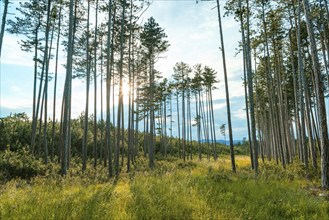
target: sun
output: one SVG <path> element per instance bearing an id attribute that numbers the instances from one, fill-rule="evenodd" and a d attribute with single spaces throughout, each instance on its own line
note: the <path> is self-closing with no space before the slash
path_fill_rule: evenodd
<path id="1" fill-rule="evenodd" d="M 129 97 L 131 88 L 128 82 L 124 81 L 123 81 L 122 85 L 123 101 L 124 104 L 129 104 Z M 119 90 L 119 87 L 118 88 Z"/>
<path id="2" fill-rule="evenodd" d="M 125 97 L 129 97 L 130 90 L 130 86 L 129 83 L 124 81 L 122 84 L 122 88 L 123 96 Z"/>

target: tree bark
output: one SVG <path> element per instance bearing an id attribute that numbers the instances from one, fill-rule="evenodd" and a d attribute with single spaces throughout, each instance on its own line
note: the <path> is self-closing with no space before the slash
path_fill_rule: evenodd
<path id="1" fill-rule="evenodd" d="M 55 69 L 54 78 L 54 84 L 53 103 L 53 113 L 52 132 L 52 139 L 51 156 L 51 160 L 52 162 L 54 157 L 55 141 L 55 131 L 56 105 L 56 97 L 57 85 L 58 67 L 59 51 L 59 47 L 61 28 L 62 10 L 62 1 L 60 1 L 60 7 L 58 15 L 58 29 L 56 47 Z"/>
<path id="2" fill-rule="evenodd" d="M 2 46 L 4 34 L 6 21 L 6 18 L 8 10 L 9 0 L 4 0 L 4 9 L 2 17 L 1 29 L 0 36 L 0 58 L 1 56 Z"/>
<path id="3" fill-rule="evenodd" d="M 231 119 L 230 100 L 229 92 L 229 88 L 228 81 L 226 64 L 225 53 L 224 45 L 223 34 L 221 19 L 220 10 L 219 0 L 217 0 L 218 17 L 219 21 L 220 36 L 221 46 L 222 55 L 223 63 L 224 74 L 225 88 L 226 97 L 227 115 L 228 125 L 230 144 L 230 151 L 231 163 L 232 171 L 235 172 L 236 172 L 235 158 L 234 151 L 233 136 Z M 212 113 L 213 115 L 213 110 Z"/>
<path id="4" fill-rule="evenodd" d="M 72 74 L 72 69 L 73 47 L 73 29 L 74 21 L 73 23 L 74 17 L 73 13 L 74 9 L 73 7 L 74 3 L 74 0 L 70 0 L 69 11 L 69 27 L 68 44 L 67 61 L 66 72 L 66 76 L 64 90 L 64 100 L 63 105 L 64 103 L 63 114 L 63 132 L 64 146 L 62 155 L 61 166 L 61 172 L 62 176 L 67 174 L 68 156 L 69 142 L 70 142 L 69 138 L 70 116 L 71 100 L 70 96 L 71 96 L 70 90 L 71 92 Z"/>
<path id="5" fill-rule="evenodd" d="M 86 39 L 87 37 L 86 46 L 86 96 L 85 110 L 84 117 L 84 127 L 82 145 L 82 171 L 86 171 L 87 155 L 87 146 L 88 136 L 89 116 L 89 101 L 90 81 L 90 51 L 89 53 L 90 45 L 89 37 L 90 31 L 90 0 L 88 0 L 87 3 L 87 28 Z"/>
<path id="6" fill-rule="evenodd" d="M 329 155 L 328 148 L 329 144 L 328 135 L 328 131 L 325 104 L 323 86 L 323 82 L 321 78 L 321 70 L 318 55 L 315 38 L 314 33 L 314 28 L 312 23 L 310 19 L 310 12 L 308 0 L 303 0 L 304 9 L 307 28 L 308 33 L 310 42 L 311 53 L 311 57 L 312 61 L 315 80 L 315 84 L 317 105 L 316 106 L 318 111 L 319 123 L 320 140 L 321 154 L 321 184 L 323 189 L 329 189 Z"/>

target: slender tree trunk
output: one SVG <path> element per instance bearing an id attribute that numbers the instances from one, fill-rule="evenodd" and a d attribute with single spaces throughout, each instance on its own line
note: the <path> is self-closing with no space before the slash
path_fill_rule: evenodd
<path id="1" fill-rule="evenodd" d="M 107 29 L 107 51 L 106 49 L 107 54 L 106 59 L 107 59 L 106 66 L 106 154 L 108 158 L 108 167 L 109 177 L 113 177 L 112 153 L 111 136 L 111 126 L 110 121 L 111 123 L 110 106 L 110 102 L 111 82 L 111 70 L 110 66 L 112 66 L 112 61 L 110 64 L 110 56 L 112 56 L 113 52 L 112 50 L 111 52 L 111 28 L 112 22 L 111 24 L 112 18 L 112 0 L 109 0 L 108 24 Z"/>
<path id="2" fill-rule="evenodd" d="M 93 149 L 94 165 L 93 163 L 94 168 L 96 168 L 97 162 L 97 130 L 98 132 L 97 123 L 97 52 L 98 44 L 97 40 L 98 34 L 98 0 L 96 0 L 95 19 L 95 27 L 94 46 L 94 125 L 93 144 Z"/>
<path id="3" fill-rule="evenodd" d="M 196 111 L 195 109 L 196 113 L 196 123 L 197 129 L 198 145 L 198 155 L 200 161 L 202 159 L 201 144 L 201 122 L 199 109 L 198 102 L 199 104 L 198 96 L 198 92 L 195 92 L 195 101 Z"/>
<path id="4" fill-rule="evenodd" d="M 233 139 L 232 128 L 231 117 L 230 104 L 229 89 L 227 73 L 226 65 L 225 52 L 224 46 L 223 33 L 221 21 L 220 9 L 219 0 L 217 0 L 218 17 L 219 21 L 220 37 L 221 43 L 221 47 L 223 63 L 224 74 L 225 86 L 226 97 L 227 113 L 228 126 L 230 143 L 230 151 L 231 161 L 232 171 L 236 173 L 236 169 L 234 151 Z"/>
<path id="5" fill-rule="evenodd" d="M 262 140 L 261 129 L 261 111 L 259 110 L 260 108 L 260 99 L 258 91 L 256 89 L 255 94 L 257 102 L 256 103 L 256 112 L 257 110 L 256 116 L 258 128 L 259 146 L 261 153 L 262 162 L 264 163 L 264 145 Z M 257 57 L 256 53 L 256 49 L 254 49 L 254 73 L 256 76 L 257 72 L 257 64 L 256 57 Z M 258 84 L 257 77 L 255 77 L 255 85 L 257 89 L 258 88 Z M 245 87 L 245 94 L 247 94 L 246 89 L 246 84 Z M 248 112 L 247 116 L 247 120 L 249 117 L 249 112 Z M 253 168 L 253 159 L 252 161 L 252 170 Z M 245 74 L 245 66 L 244 68 L 244 76 Z M 249 143 L 251 147 L 251 143 L 249 139 Z M 249 124 L 248 127 L 249 131 L 248 132 L 250 131 Z M 248 124 L 250 123 L 248 122 L 247 122 Z M 244 79 L 245 81 L 245 76 Z M 247 110 L 248 111 L 248 107 Z"/>
<path id="6" fill-rule="evenodd" d="M 61 163 L 62 161 L 63 156 L 64 140 L 64 129 L 63 125 L 64 113 L 64 95 L 63 93 L 61 104 L 61 111 L 60 126 L 60 130 L 58 150 L 58 163 Z"/>
<path id="7" fill-rule="evenodd" d="M 190 149 L 189 148 L 190 154 L 190 160 L 192 160 L 193 153 L 192 150 L 192 124 L 191 107 L 191 88 L 189 88 L 188 93 L 188 119 L 189 133 L 190 137 L 189 135 L 189 147 Z"/>
<path id="8" fill-rule="evenodd" d="M 9 0 L 4 0 L 4 9 L 2 17 L 1 29 L 0 36 L 0 58 L 1 56 L 2 46 L 4 34 L 6 21 L 7 12 L 8 10 Z"/>
<path id="9" fill-rule="evenodd" d="M 56 99 L 57 85 L 58 67 L 59 51 L 59 47 L 61 28 L 62 10 L 62 1 L 60 1 L 60 7 L 58 15 L 58 29 L 56 47 L 55 69 L 54 78 L 54 83 L 53 102 L 53 112 L 52 131 L 52 137 L 51 156 L 51 160 L 52 162 L 54 157 L 55 141 L 55 129 L 56 111 Z"/>
<path id="10" fill-rule="evenodd" d="M 253 149 L 251 137 L 250 124 L 249 104 L 248 97 L 248 92 L 247 75 L 246 60 L 246 56 L 245 54 L 246 52 L 243 48 L 244 71 L 244 84 L 245 98 L 246 114 L 248 133 L 248 140 L 250 152 L 251 168 L 254 169 L 253 153 Z M 243 45 L 245 45 L 245 42 L 244 31 L 245 33 L 244 27 L 242 24 L 242 19 L 241 21 L 241 31 L 243 34 L 243 39 L 242 41 L 244 42 Z M 242 18 L 242 14 L 240 18 L 241 20 Z"/>
<path id="11" fill-rule="evenodd" d="M 154 132 L 155 128 L 154 127 L 155 123 L 154 110 L 154 84 L 155 84 L 154 80 L 153 61 L 153 53 L 151 50 L 149 54 L 150 55 L 149 66 L 149 74 L 150 98 L 150 136 L 148 153 L 149 157 L 149 166 L 152 170 L 154 167 Z"/>
<path id="12" fill-rule="evenodd" d="M 213 100 L 212 91 L 210 88 L 210 94 L 209 92 L 210 98 L 210 112 L 212 120 L 212 129 L 214 144 L 214 159 L 216 160 L 218 159 L 217 146 L 216 130 L 215 125 L 214 111 L 213 106 Z M 232 164 L 232 161 L 231 162 Z M 234 162 L 235 164 L 235 161 Z"/>
<path id="13" fill-rule="evenodd" d="M 44 148 L 45 162 L 47 165 L 48 161 L 48 149 L 47 130 L 48 110 L 48 85 L 49 65 L 49 57 L 48 52 L 50 55 L 48 43 L 49 41 L 50 22 L 51 6 L 51 0 L 48 0 L 47 9 L 47 20 L 45 38 L 45 50 L 44 54 L 45 70 L 46 74 L 45 79 L 45 86 L 44 90 L 45 94 L 45 101 L 44 112 L 45 110 L 44 117 Z"/>
<path id="14" fill-rule="evenodd" d="M 317 168 L 317 159 L 315 147 L 313 135 L 313 132 L 311 124 L 310 111 L 311 106 L 310 101 L 311 103 L 309 92 L 307 88 L 305 93 L 306 99 L 306 105 L 305 112 L 306 118 L 305 116 L 306 121 L 306 125 L 308 134 L 308 138 L 310 153 L 310 155 L 312 159 L 312 165 L 316 170 Z"/>
<path id="15" fill-rule="evenodd" d="M 182 154 L 184 162 L 186 159 L 186 148 L 185 150 L 186 146 L 185 147 L 186 143 L 186 129 L 185 112 L 185 85 L 183 89 L 182 87 Z M 185 84 L 185 82 L 182 83 Z"/>
<path id="16" fill-rule="evenodd" d="M 135 106 L 135 75 L 136 71 L 135 66 L 135 52 L 134 45 L 133 43 L 132 54 L 132 82 L 130 86 L 131 86 L 131 122 L 130 120 L 131 126 L 131 156 L 132 164 L 135 164 L 135 160 L 137 155 L 136 151 L 138 149 L 134 147 L 137 145 L 135 144 L 136 140 L 137 140 L 138 143 L 138 139 L 136 139 L 135 138 L 135 125 L 134 121 L 137 120 L 135 121 L 139 120 L 136 118 L 135 120 L 135 111 L 136 113 Z M 132 36 L 132 40 L 134 43 L 134 36 Z M 136 24 L 132 25 L 135 26 L 135 25 Z M 138 130 L 137 131 L 138 133 Z"/>
<path id="17" fill-rule="evenodd" d="M 86 170 L 87 156 L 87 148 L 88 136 L 89 116 L 89 101 L 90 81 L 90 43 L 89 39 L 90 31 L 90 0 L 88 0 L 87 3 L 88 4 L 87 8 L 87 26 L 86 39 L 87 37 L 86 46 L 86 96 L 85 110 L 84 117 L 84 128 L 82 144 L 82 170 L 84 171 Z"/>
<path id="18" fill-rule="evenodd" d="M 172 112 L 173 114 L 172 109 L 172 92 L 170 92 L 170 141 L 169 146 L 172 146 L 173 133 L 172 128 L 173 130 L 173 119 Z M 169 152 L 167 153 L 170 153 L 170 148 L 168 150 Z"/>
<path id="19" fill-rule="evenodd" d="M 115 153 L 115 173 L 118 177 L 120 169 L 119 167 L 120 151 L 120 147 L 121 135 L 124 135 L 123 133 L 121 134 L 121 126 L 123 126 L 122 121 L 122 117 L 123 117 L 122 113 L 123 105 L 123 93 L 122 89 L 123 83 L 123 68 L 124 48 L 124 44 L 125 20 L 125 11 L 126 1 L 124 0 L 123 3 L 122 15 L 121 26 L 120 47 L 120 64 L 119 93 L 118 105 L 117 120 L 117 134 Z"/>
<path id="20" fill-rule="evenodd" d="M 300 92 L 300 109 L 301 120 L 301 131 L 303 155 L 303 162 L 304 162 L 307 174 L 308 176 L 308 158 L 306 142 L 305 125 L 305 116 L 304 112 L 305 106 L 304 100 L 305 88 L 306 83 L 305 80 L 305 76 L 303 63 L 301 51 L 301 23 L 301 19 L 300 15 L 301 11 L 300 1 L 299 0 L 298 7 L 298 27 L 297 31 L 298 53 L 298 63 L 300 78 L 299 82 Z"/>
<path id="21" fill-rule="evenodd" d="M 164 119 L 164 154 L 166 158 L 167 154 L 167 146 L 168 148 L 167 143 L 167 98 L 168 94 L 165 94 L 164 103 L 163 101 L 164 107 L 163 106 L 164 113 L 164 117 L 163 115 Z M 167 89 L 166 87 L 165 89 Z"/>
<path id="22" fill-rule="evenodd" d="M 121 106 L 122 104 L 121 113 L 121 135 L 122 133 L 121 138 L 121 167 L 125 166 L 124 165 L 124 157 L 125 155 L 124 156 L 125 151 L 124 146 L 125 146 L 124 142 L 125 138 L 125 134 L 124 129 L 125 131 L 124 124 L 124 110 L 123 99 L 122 97 Z M 121 171 L 121 168 L 120 169 Z"/>
<path id="23" fill-rule="evenodd" d="M 209 143 L 210 145 L 209 140 L 209 135 L 208 130 L 209 132 L 208 125 L 208 121 L 207 123 L 208 118 L 205 113 L 205 108 L 204 99 L 203 95 L 200 95 L 201 100 L 200 105 L 200 110 L 202 117 L 202 123 L 204 138 L 206 140 L 207 152 L 207 157 L 208 161 L 210 159 L 209 148 L 210 148 Z"/>
<path id="24" fill-rule="evenodd" d="M 314 28 L 311 22 L 310 17 L 310 12 L 308 0 L 303 0 L 306 24 L 310 42 L 312 63 L 313 63 L 313 67 L 315 82 L 316 96 L 317 106 L 319 121 L 320 141 L 321 151 L 321 180 L 322 188 L 327 189 L 329 188 L 329 155 L 328 148 L 329 144 L 328 135 L 328 131 L 325 104 L 323 86 L 323 82 L 321 78 L 321 74 L 320 65 L 318 58 L 318 54 L 314 34 Z"/>
<path id="25" fill-rule="evenodd" d="M 248 99 L 250 99 L 248 95 L 248 91 L 247 90 L 249 83 L 247 85 L 247 80 L 248 70 L 249 72 L 247 61 L 248 63 L 248 59 L 246 47 L 246 41 L 244 24 L 243 17 L 242 9 L 242 5 L 241 0 L 239 0 L 238 5 L 239 5 L 240 15 L 239 13 L 240 21 L 240 25 L 242 36 L 243 51 L 244 71 L 244 79 L 245 95 L 246 111 L 247 117 L 248 135 L 249 139 L 250 155 L 252 169 L 254 169 L 253 150 L 253 145 L 250 125 L 250 121 L 249 104 Z"/>
<path id="26" fill-rule="evenodd" d="M 69 11 L 69 25 L 68 46 L 66 72 L 66 77 L 65 81 L 64 92 L 63 125 L 63 133 L 64 147 L 62 155 L 63 157 L 61 161 L 61 174 L 66 176 L 67 170 L 68 157 L 69 139 L 70 116 L 70 110 L 71 106 L 70 99 L 71 94 L 70 94 L 72 78 L 72 68 L 73 46 L 73 29 L 74 21 L 73 23 L 74 17 L 73 13 L 74 9 L 73 6 L 74 4 L 74 0 L 70 0 Z"/>
<path id="27" fill-rule="evenodd" d="M 177 110 L 177 119 L 178 133 L 178 137 L 179 151 L 180 157 L 182 156 L 181 145 L 181 140 L 180 125 L 180 115 L 179 111 L 180 113 L 179 106 L 179 93 L 180 92 L 176 91 L 176 96 L 177 100 L 176 98 Z"/>
<path id="28" fill-rule="evenodd" d="M 301 138 L 299 125 L 300 125 L 299 119 L 300 120 L 299 116 L 298 105 L 298 87 L 296 70 L 294 56 L 293 46 L 293 42 L 291 30 L 292 30 L 293 26 L 291 18 L 290 19 L 290 25 L 291 27 L 289 31 L 289 35 L 290 45 L 289 49 L 290 53 L 290 60 L 292 68 L 292 70 L 293 76 L 292 74 L 293 79 L 294 103 L 294 110 L 295 124 L 295 128 L 297 135 L 297 139 L 298 145 L 300 148 L 301 144 Z M 295 143 L 295 138 L 293 135 L 293 137 Z"/>
<path id="29" fill-rule="evenodd" d="M 101 112 L 100 125 L 100 139 L 99 154 L 99 158 L 104 161 L 104 166 L 107 166 L 107 160 L 105 155 L 104 140 L 103 134 L 104 134 L 104 124 L 103 105 L 103 79 L 104 81 L 103 75 L 104 71 L 103 70 L 103 66 L 104 62 L 103 57 L 103 33 L 100 37 L 100 51 L 101 55 L 100 62 L 100 101 L 101 107 L 100 114 Z"/>
<path id="30" fill-rule="evenodd" d="M 251 62 L 250 45 L 249 16 L 249 0 L 247 0 L 247 32 L 246 51 L 247 65 L 248 89 L 250 109 L 250 114 L 251 124 L 250 122 L 251 128 L 251 133 L 254 150 L 253 148 L 253 153 L 254 169 L 257 176 L 258 173 L 258 144 L 256 136 L 255 116 L 254 107 L 253 85 L 252 73 L 251 68 Z"/>
<path id="31" fill-rule="evenodd" d="M 41 107 L 40 107 L 41 109 L 39 121 L 38 133 L 39 135 L 37 149 L 37 156 L 40 157 L 41 155 L 41 150 L 42 134 L 42 120 L 44 113 L 44 106 L 45 94 L 45 90 L 43 90 L 41 103 Z"/>
<path id="32" fill-rule="evenodd" d="M 324 2 L 326 13 L 326 17 L 327 19 L 326 18 L 328 29 L 329 27 L 329 16 L 328 1 L 326 0 L 324 0 Z M 321 0 L 320 1 L 321 3 Z"/>
<path id="33" fill-rule="evenodd" d="M 207 124 L 208 140 L 211 145 L 211 149 L 214 154 L 214 142 L 212 124 L 212 117 L 210 105 L 210 95 L 211 86 L 209 86 L 206 90 L 206 95 L 205 93 L 206 99 L 206 116 Z M 208 154 L 210 155 L 210 149 L 209 147 L 209 152 Z M 210 160 L 210 156 L 209 157 Z"/>
<path id="34" fill-rule="evenodd" d="M 35 31 L 34 54 L 34 76 L 33 95 L 33 104 L 32 121 L 32 125 L 31 144 L 30 150 L 34 155 L 35 147 L 36 131 L 37 125 L 38 111 L 39 111 L 37 106 L 39 103 L 39 101 L 37 105 L 36 94 L 37 86 L 38 65 L 38 55 L 39 35 L 38 37 L 39 29 L 41 24 L 40 21 L 39 22 L 36 27 Z M 42 82 L 42 80 L 39 81 Z"/>
<path id="35" fill-rule="evenodd" d="M 133 123 L 131 122 L 133 113 L 132 104 L 132 98 L 131 100 L 132 92 L 132 78 L 131 67 L 132 63 L 131 54 L 132 40 L 133 26 L 132 21 L 133 5 L 132 0 L 130 0 L 130 15 L 129 22 L 130 28 L 129 32 L 128 45 L 128 61 L 129 87 L 129 92 L 128 97 L 129 95 L 128 112 L 128 140 L 127 159 L 127 172 L 129 172 L 130 171 L 132 155 L 132 129 Z"/>

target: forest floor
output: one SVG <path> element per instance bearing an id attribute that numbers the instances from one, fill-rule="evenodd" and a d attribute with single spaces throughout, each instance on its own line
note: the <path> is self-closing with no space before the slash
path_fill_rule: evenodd
<path id="1" fill-rule="evenodd" d="M 237 173 L 231 173 L 229 157 L 221 157 L 216 161 L 203 159 L 202 161 L 194 160 L 183 162 L 182 160 L 173 158 L 157 160 L 155 169 L 150 171 L 147 167 L 147 160 L 140 159 L 131 173 L 121 173 L 118 179 L 107 180 L 106 173 L 106 168 L 88 169 L 85 173 L 81 173 L 79 167 L 72 167 L 70 173 L 64 178 L 56 173 L 49 173 L 26 180 L 15 178 L 2 183 L 0 187 L 0 219 L 159 219 L 329 219 L 329 204 L 327 194 L 319 189 L 319 180 L 310 174 L 310 180 L 305 180 L 302 165 L 296 163 L 284 169 L 271 162 L 260 163 L 260 172 L 256 179 L 250 167 L 250 159 L 245 156 L 236 156 Z"/>

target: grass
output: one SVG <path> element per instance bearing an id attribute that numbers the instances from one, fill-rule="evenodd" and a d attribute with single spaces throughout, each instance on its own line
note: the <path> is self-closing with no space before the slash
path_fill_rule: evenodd
<path id="1" fill-rule="evenodd" d="M 89 169 L 85 174 L 81 174 L 78 168 L 72 167 L 70 174 L 64 178 L 51 173 L 43 176 L 38 175 L 29 180 L 14 179 L 0 185 L 0 219 L 329 219 L 329 204 L 325 197 L 321 197 L 308 189 L 318 187 L 318 181 L 305 181 L 303 168 L 297 163 L 284 169 L 272 163 L 261 165 L 259 176 L 255 179 L 254 175 L 250 168 L 249 158 L 240 155 L 236 159 L 238 171 L 235 175 L 230 170 L 230 162 L 228 157 L 221 158 L 217 161 L 197 160 L 184 162 L 178 159 L 172 158 L 158 161 L 155 170 L 151 171 L 147 168 L 147 161 L 142 159 L 138 160 L 138 166 L 129 174 L 124 173 L 116 180 L 106 180 L 106 169 L 97 168 L 98 170 Z"/>

